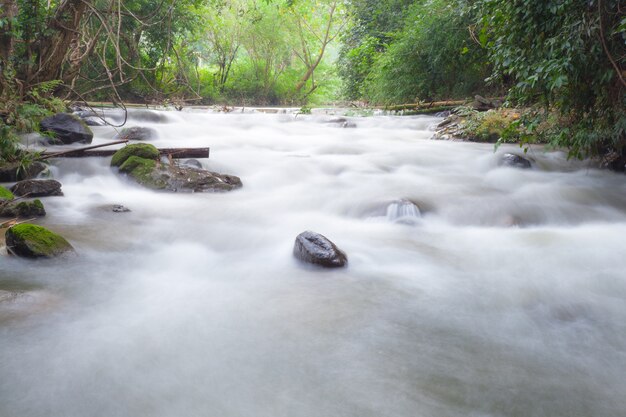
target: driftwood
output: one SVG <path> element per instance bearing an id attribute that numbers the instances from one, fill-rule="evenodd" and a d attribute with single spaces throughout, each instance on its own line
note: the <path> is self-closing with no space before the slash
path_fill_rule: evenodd
<path id="1" fill-rule="evenodd" d="M 112 142 L 104 144 L 91 146 L 59 152 L 53 153 L 49 153 L 45 152 L 41 154 L 39 160 L 48 159 L 58 157 L 87 156 L 85 155 L 80 155 L 81 153 L 85 153 L 86 151 L 109 146 L 126 143 L 129 141 L 127 139 L 123 140 Z"/>
<path id="2" fill-rule="evenodd" d="M 210 153 L 210 148 L 206 147 L 207 148 L 159 148 L 158 150 L 161 156 L 170 156 L 174 159 L 197 158 L 208 158 Z M 55 157 L 74 158 L 83 157 L 108 157 L 113 155 L 118 150 L 88 150 L 84 151 L 76 150 L 71 152 L 67 152 L 62 155 L 48 156 L 50 158 Z"/>
<path id="3" fill-rule="evenodd" d="M 105 144 L 97 145 L 59 152 L 51 153 L 43 152 L 39 159 L 46 159 L 62 157 L 66 158 L 85 157 L 110 157 L 118 150 L 103 150 L 99 148 L 120 144 L 127 143 L 129 140 L 121 140 L 119 141 L 112 142 Z M 160 155 L 170 157 L 173 159 L 198 158 L 209 158 L 210 148 L 206 147 L 204 148 L 162 148 L 158 149 Z"/>
<path id="4" fill-rule="evenodd" d="M 394 111 L 407 110 L 420 110 L 432 108 L 447 107 L 454 107 L 463 105 L 469 102 L 466 100 L 459 100 L 455 101 L 443 101 L 423 103 L 418 103 L 397 105 L 385 107 L 386 110 Z"/>

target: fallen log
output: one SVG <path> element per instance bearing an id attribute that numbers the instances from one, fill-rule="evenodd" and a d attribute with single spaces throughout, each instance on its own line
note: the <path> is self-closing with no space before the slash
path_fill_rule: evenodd
<path id="1" fill-rule="evenodd" d="M 199 158 L 209 158 L 210 148 L 206 147 L 207 148 L 160 148 L 159 151 L 160 155 L 165 156 L 170 156 L 174 159 Z M 71 151 L 63 152 L 63 154 L 58 153 L 54 155 L 44 153 L 43 156 L 47 158 L 58 157 L 68 158 L 91 157 L 110 157 L 118 150 L 84 150 L 78 149 Z"/>
<path id="2" fill-rule="evenodd" d="M 463 105 L 468 103 L 470 101 L 464 100 L 457 100 L 453 101 L 443 101 L 423 103 L 417 103 L 397 105 L 389 106 L 385 107 L 385 110 L 395 111 L 406 110 L 420 110 L 433 108 L 446 107 L 454 107 Z"/>

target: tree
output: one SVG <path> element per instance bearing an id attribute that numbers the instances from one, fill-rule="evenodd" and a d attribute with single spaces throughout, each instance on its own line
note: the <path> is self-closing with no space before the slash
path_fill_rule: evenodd
<path id="1" fill-rule="evenodd" d="M 547 112 L 558 111 L 561 117 L 561 127 L 552 138 L 554 145 L 570 147 L 572 156 L 582 157 L 612 149 L 626 155 L 626 80 L 626 10 L 621 0 L 548 0 L 544 1 L 522 0 L 478 0 L 474 7 L 480 17 L 478 35 L 481 42 L 488 50 L 495 69 L 492 78 L 510 77 L 515 83 L 510 95 L 512 101 L 528 104 L 541 103 Z"/>

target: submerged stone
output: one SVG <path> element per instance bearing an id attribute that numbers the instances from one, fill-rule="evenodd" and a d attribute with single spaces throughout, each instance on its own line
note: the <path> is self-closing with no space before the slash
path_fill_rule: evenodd
<path id="1" fill-rule="evenodd" d="M 518 168 L 527 169 L 531 168 L 531 162 L 527 159 L 517 155 L 509 153 L 505 153 L 502 157 L 501 161 L 501 165 L 509 167 L 513 167 Z"/>
<path id="2" fill-rule="evenodd" d="M 152 128 L 144 127 L 130 127 L 122 129 L 116 137 L 116 139 L 120 139 L 141 141 L 155 139 L 157 138 L 158 134 L 156 130 Z"/>
<path id="3" fill-rule="evenodd" d="M 61 190 L 62 184 L 56 180 L 49 179 L 45 180 L 26 180 L 16 183 L 10 190 L 17 196 L 41 197 L 50 196 L 62 196 L 63 194 Z"/>
<path id="4" fill-rule="evenodd" d="M 40 124 L 41 130 L 53 134 L 55 138 L 59 140 L 64 144 L 69 144 L 77 142 L 87 143 L 91 143 L 93 136 L 92 132 L 83 120 L 73 114 L 63 113 L 58 113 L 53 116 L 43 119 Z"/>
<path id="5" fill-rule="evenodd" d="M 17 256 L 31 258 L 51 258 L 75 251 L 69 242 L 61 236 L 48 230 L 48 229 L 36 225 L 23 223 L 12 227 L 8 229 L 5 235 L 7 249 L 9 253 Z"/>
<path id="6" fill-rule="evenodd" d="M 417 205 L 410 201 L 402 199 L 393 202 L 388 206 L 386 215 L 388 220 L 395 223 L 414 225 L 418 222 L 421 217 L 421 212 Z"/>
<path id="7" fill-rule="evenodd" d="M 323 235 L 309 231 L 305 231 L 296 237 L 293 252 L 295 257 L 304 262 L 317 265 L 328 268 L 344 267 L 347 263 L 347 257 L 344 252 L 339 249 L 336 245 Z"/>

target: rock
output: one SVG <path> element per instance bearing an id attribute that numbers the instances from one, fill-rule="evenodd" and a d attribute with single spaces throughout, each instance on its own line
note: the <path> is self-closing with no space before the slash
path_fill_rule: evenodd
<path id="1" fill-rule="evenodd" d="M 113 205 L 112 207 L 112 211 L 116 213 L 122 213 L 131 212 L 131 210 L 126 207 L 122 205 Z"/>
<path id="2" fill-rule="evenodd" d="M 326 121 L 325 122 L 325 123 L 330 124 L 334 124 L 342 128 L 355 128 L 357 127 L 356 123 L 352 122 L 351 122 L 345 118 L 337 118 Z"/>
<path id="3" fill-rule="evenodd" d="M 111 166 L 120 167 L 126 160 L 132 156 L 134 156 L 151 160 L 157 160 L 159 157 L 159 152 L 157 148 L 152 145 L 148 144 L 133 144 L 124 147 L 117 151 L 113 156 L 111 162 Z"/>
<path id="4" fill-rule="evenodd" d="M 46 215 L 46 212 L 42 202 L 37 199 L 33 201 L 23 201 L 15 203 L 10 203 L 0 207 L 0 217 L 12 217 L 10 218 L 19 217 L 25 218 L 36 217 L 42 217 Z"/>
<path id="5" fill-rule="evenodd" d="M 241 180 L 236 176 L 224 175 L 197 168 L 186 166 L 169 165 L 165 162 L 159 161 L 159 150 L 153 146 L 148 144 L 133 144 L 125 147 L 116 152 L 112 158 L 111 165 L 119 167 L 119 172 L 126 174 L 141 185 L 155 190 L 193 192 L 220 191 L 229 191 L 242 186 Z"/>
<path id="6" fill-rule="evenodd" d="M 162 164 L 152 160 L 142 158 L 135 156 L 131 156 L 120 168 L 120 172 L 128 174 L 132 178 L 138 183 L 148 188 L 159 190 L 181 192 L 231 191 L 242 186 L 241 180 L 237 176 L 224 175 L 196 168 Z"/>
<path id="7" fill-rule="evenodd" d="M 323 235 L 310 231 L 306 231 L 297 236 L 295 241 L 293 253 L 296 258 L 304 262 L 313 264 L 328 268 L 344 267 L 347 263 L 347 258 L 344 252 L 337 248 L 337 246 Z"/>
<path id="8" fill-rule="evenodd" d="M 118 135 L 116 135 L 116 139 L 136 140 L 138 141 L 155 139 L 159 136 L 155 129 L 146 127 L 130 127 L 122 129 Z"/>
<path id="9" fill-rule="evenodd" d="M 7 249 L 9 253 L 17 256 L 31 258 L 50 258 L 74 252 L 74 250 L 70 243 L 61 236 L 50 231 L 40 226 L 24 223 L 12 227 L 8 229 L 5 236 Z"/>
<path id="10" fill-rule="evenodd" d="M 180 166 L 185 167 L 190 167 L 194 168 L 203 169 L 201 162 L 195 159 L 188 159 L 180 163 Z"/>
<path id="11" fill-rule="evenodd" d="M 149 122 L 154 123 L 167 123 L 168 119 L 166 115 L 161 112 L 159 112 L 148 110 L 133 110 L 128 113 L 129 117 L 133 119 L 133 120 Z"/>
<path id="12" fill-rule="evenodd" d="M 47 169 L 47 165 L 40 162 L 33 162 L 23 169 L 18 162 L 14 163 L 8 163 L 0 166 L 0 182 L 13 182 L 37 177 L 41 173 Z"/>
<path id="13" fill-rule="evenodd" d="M 414 225 L 418 222 L 421 217 L 421 213 L 417 205 L 410 201 L 402 199 L 392 202 L 387 208 L 387 219 L 395 223 Z"/>
<path id="14" fill-rule="evenodd" d="M 87 117 L 83 118 L 83 120 L 87 126 L 97 126 L 95 127 L 101 126 L 105 126 L 108 124 L 102 119 L 104 118 L 93 116 L 89 116 L 91 117 Z"/>
<path id="15" fill-rule="evenodd" d="M 16 183 L 10 190 L 17 196 L 41 197 L 50 196 L 62 196 L 63 194 L 61 190 L 61 183 L 55 180 L 49 179 L 45 180 L 26 180 Z"/>
<path id="16" fill-rule="evenodd" d="M 509 167 L 513 167 L 518 168 L 527 169 L 531 168 L 531 162 L 527 159 L 517 155 L 509 153 L 504 153 L 501 160 L 500 165 Z"/>
<path id="17" fill-rule="evenodd" d="M 79 142 L 90 144 L 93 138 L 93 133 L 85 123 L 85 122 L 78 117 L 74 115 L 66 113 L 59 113 L 55 115 L 44 119 L 40 123 L 41 130 L 44 132 L 50 132 L 59 140 L 64 144 L 69 144 Z"/>
<path id="18" fill-rule="evenodd" d="M 14 198 L 14 196 L 12 192 L 5 188 L 1 186 L 0 187 L 0 202 L 11 200 L 15 199 Z"/>
<path id="19" fill-rule="evenodd" d="M 475 110 L 480 111 L 487 111 L 496 107 L 493 101 L 479 95 L 476 95 L 475 98 L 474 103 L 473 101 L 472 106 Z"/>

